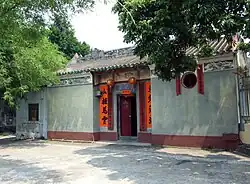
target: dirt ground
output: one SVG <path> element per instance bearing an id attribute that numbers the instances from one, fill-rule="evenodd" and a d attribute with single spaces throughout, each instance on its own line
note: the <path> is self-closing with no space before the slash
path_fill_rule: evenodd
<path id="1" fill-rule="evenodd" d="M 250 159 L 245 157 L 225 152 L 215 152 L 192 149 L 168 148 L 161 148 L 104 144 L 98 143 L 80 144 L 51 142 L 31 141 L 22 141 L 9 144 L 0 144 L 0 183 L 3 184 L 48 184 L 53 183 L 78 184 L 205 184 L 209 183 L 214 184 L 245 184 L 250 183 Z"/>

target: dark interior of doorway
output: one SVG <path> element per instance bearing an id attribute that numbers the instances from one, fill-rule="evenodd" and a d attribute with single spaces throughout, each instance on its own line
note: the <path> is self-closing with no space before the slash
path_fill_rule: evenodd
<path id="1" fill-rule="evenodd" d="M 136 137 L 137 135 L 137 111 L 136 102 L 136 98 L 137 97 L 133 96 L 131 98 L 131 135 L 132 137 Z"/>

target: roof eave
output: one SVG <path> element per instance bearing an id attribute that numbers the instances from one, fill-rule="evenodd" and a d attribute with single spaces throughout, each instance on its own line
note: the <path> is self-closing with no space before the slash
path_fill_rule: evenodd
<path id="1" fill-rule="evenodd" d="M 145 61 L 143 62 L 133 64 L 117 65 L 109 66 L 105 67 L 93 68 L 85 69 L 85 72 L 98 72 L 109 71 L 118 69 L 127 68 L 133 68 L 139 66 L 145 66 L 149 65 L 149 62 Z"/>
<path id="2" fill-rule="evenodd" d="M 228 52 L 230 53 L 219 54 L 209 57 L 198 58 L 199 64 L 202 64 L 215 62 L 226 61 L 230 61 L 234 59 L 234 53 L 232 52 Z"/>

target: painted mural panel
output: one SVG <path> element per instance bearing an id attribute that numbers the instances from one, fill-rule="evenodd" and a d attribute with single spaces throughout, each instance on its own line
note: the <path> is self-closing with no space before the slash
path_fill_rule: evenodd
<path id="1" fill-rule="evenodd" d="M 128 83 L 120 83 L 115 85 L 115 90 L 118 91 L 116 92 L 124 95 L 135 94 L 136 92 L 136 86 L 134 86 Z"/>
<path id="2" fill-rule="evenodd" d="M 146 111 L 146 124 L 147 128 L 152 128 L 152 120 L 151 105 L 151 82 L 145 82 L 145 92 L 146 96 L 145 94 L 146 99 L 145 97 Z"/>
<path id="3" fill-rule="evenodd" d="M 139 75 L 140 79 L 141 80 L 149 79 L 150 77 L 150 70 L 148 68 L 140 70 L 140 75 L 139 73 L 140 77 Z"/>
<path id="4" fill-rule="evenodd" d="M 134 70 L 130 70 L 132 71 L 117 72 L 115 74 L 115 81 L 118 82 L 125 81 L 129 81 L 127 80 L 131 77 L 134 77 L 138 79 L 139 78 L 138 73 L 138 71 Z"/>
<path id="5" fill-rule="evenodd" d="M 106 83 L 108 79 L 112 79 L 116 82 L 127 82 L 129 78 L 134 77 L 137 79 L 135 80 L 140 80 L 149 79 L 150 77 L 150 71 L 148 68 L 144 68 L 144 69 L 137 70 L 133 69 L 128 70 L 128 69 L 123 70 L 119 70 L 110 72 L 105 72 L 97 74 L 95 74 L 95 83 L 96 85 L 100 83 Z"/>
<path id="6" fill-rule="evenodd" d="M 101 81 L 99 82 L 103 83 L 107 83 L 108 80 L 113 78 L 112 72 L 106 72 L 108 73 L 105 72 L 101 74 Z"/>

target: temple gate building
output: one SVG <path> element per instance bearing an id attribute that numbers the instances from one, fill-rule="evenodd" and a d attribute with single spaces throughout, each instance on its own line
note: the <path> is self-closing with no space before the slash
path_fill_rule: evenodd
<path id="1" fill-rule="evenodd" d="M 19 138 L 34 136 L 38 138 L 53 139 L 81 140 L 90 141 L 115 141 L 125 139 L 130 139 L 140 142 L 162 145 L 216 148 L 235 148 L 239 143 L 239 115 L 237 102 L 238 88 L 236 73 L 237 64 L 235 55 L 226 40 L 222 39 L 210 43 L 216 55 L 209 58 L 200 58 L 196 72 L 187 72 L 175 80 L 164 82 L 154 75 L 154 67 L 145 59 L 141 60 L 133 54 L 133 48 L 126 48 L 104 52 L 104 51 L 95 50 L 88 56 L 81 58 L 76 55 L 68 65 L 66 69 L 59 72 L 60 84 L 43 88 L 40 92 L 28 94 L 27 101 L 23 100 L 17 113 L 17 134 Z M 198 49 L 191 48 L 186 51 L 189 55 L 198 53 Z"/>

